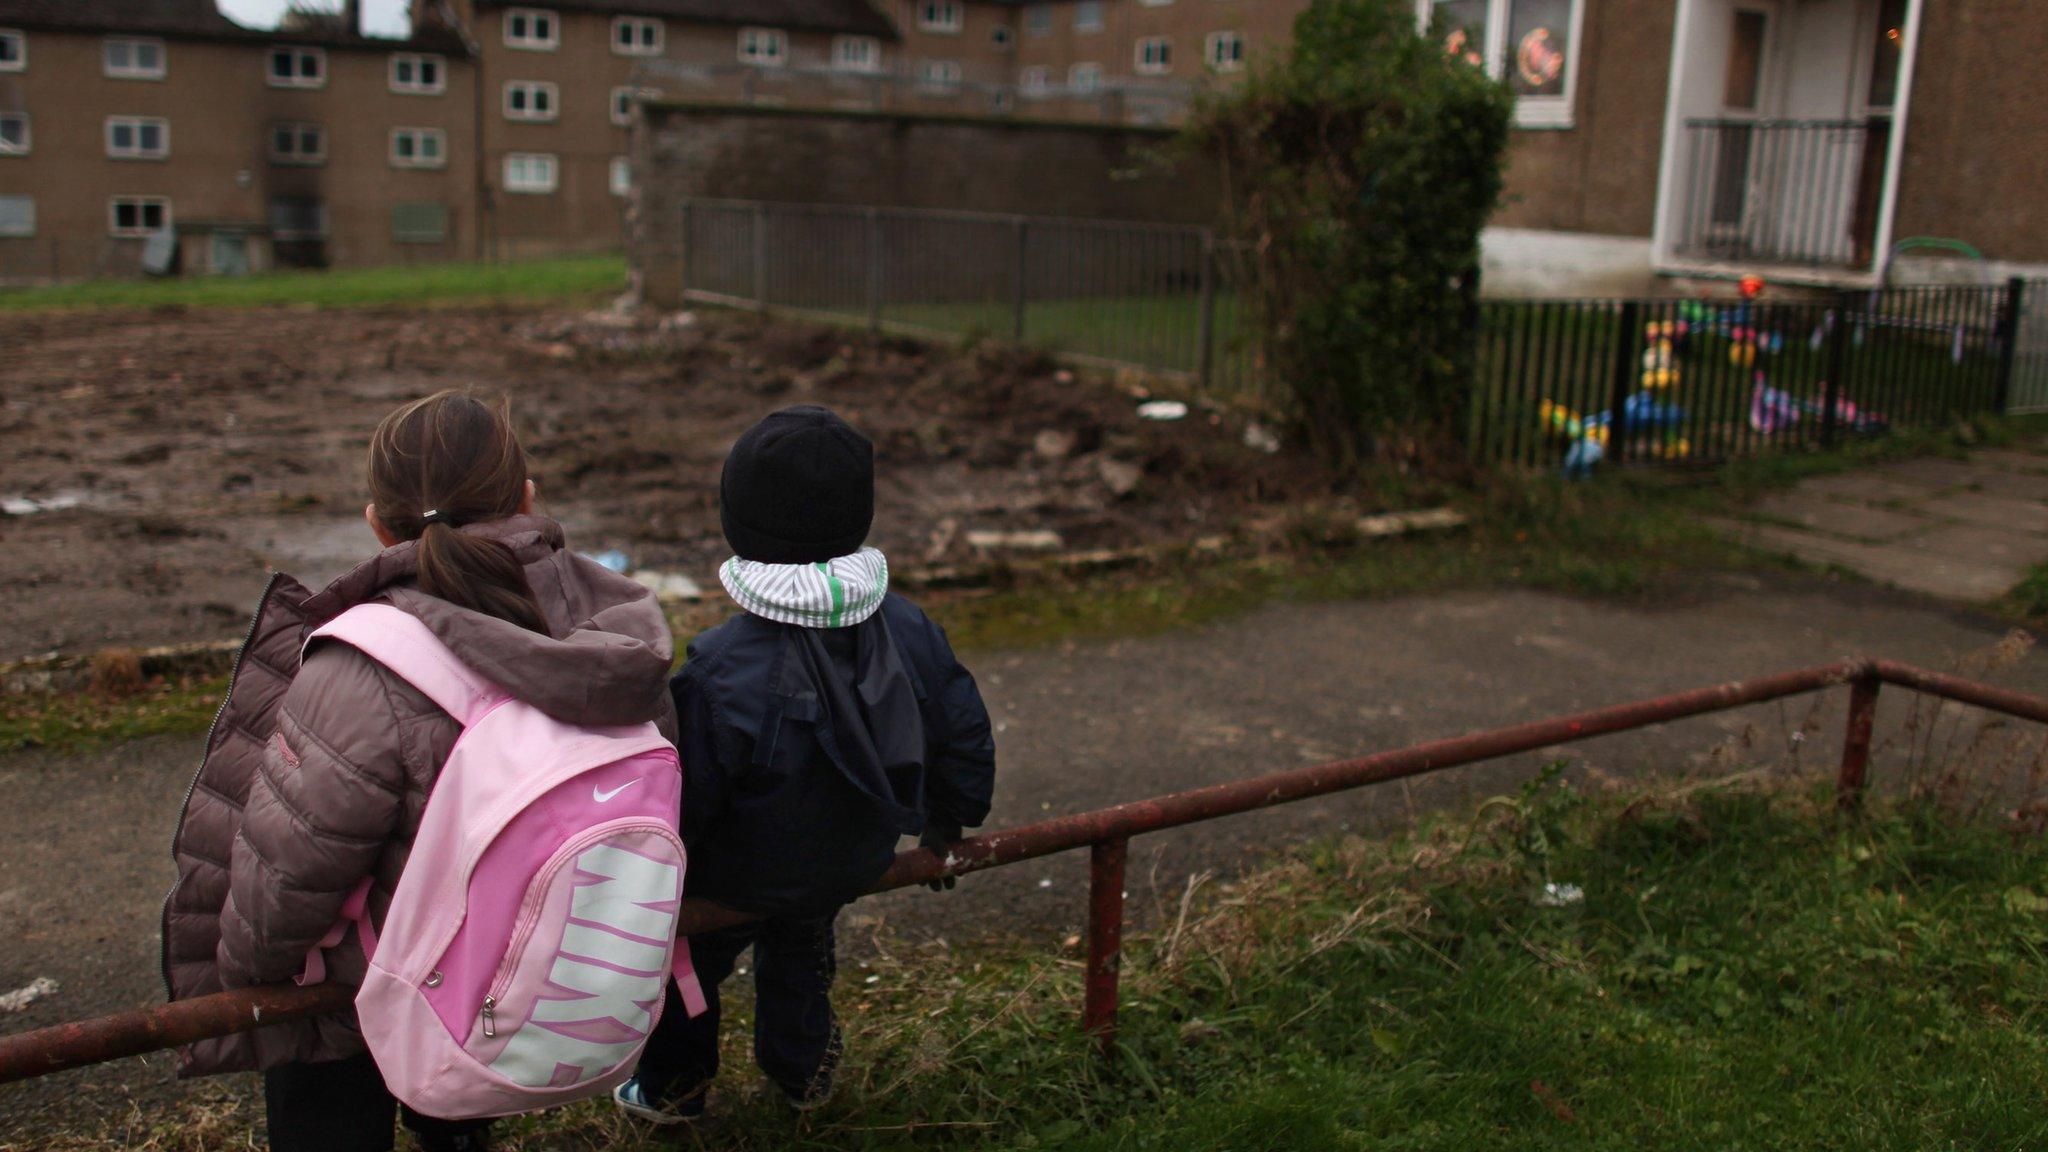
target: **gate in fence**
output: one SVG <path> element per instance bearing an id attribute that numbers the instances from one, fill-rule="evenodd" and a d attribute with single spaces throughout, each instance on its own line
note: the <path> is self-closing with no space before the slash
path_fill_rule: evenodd
<path id="1" fill-rule="evenodd" d="M 1484 462 L 1579 472 L 1598 464 L 1713 463 L 1776 451 L 1831 446 L 1851 436 L 1898 428 L 1939 426 L 1969 416 L 2002 413 L 2037 386 L 2048 406 L 2048 380 L 2036 386 L 2048 324 L 2031 318 L 2025 281 L 1990 287 L 1917 287 L 1845 292 L 1823 301 L 1732 304 L 1685 300 L 1580 300 L 1493 302 L 1484 309 L 1478 349 L 1471 433 L 1473 452 Z"/>

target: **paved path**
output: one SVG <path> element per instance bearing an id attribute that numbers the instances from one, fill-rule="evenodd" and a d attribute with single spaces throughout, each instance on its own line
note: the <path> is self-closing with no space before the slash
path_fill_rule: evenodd
<path id="1" fill-rule="evenodd" d="M 1928 458 L 1811 480 L 1758 506 L 1756 518 L 1732 525 L 1735 532 L 1755 547 L 1786 553 L 1805 561 L 1848 569 L 1884 584 L 1954 600 L 1982 602 L 1996 598 L 2018 583 L 2029 566 L 2048 560 L 2048 457 L 2021 451 L 1999 450 L 1979 452 L 1966 461 Z"/>
<path id="2" fill-rule="evenodd" d="M 1938 664 L 1997 642 L 1997 624 L 1918 598 L 1844 581 L 1721 577 L 1632 608 L 1532 593 L 1471 593 L 1375 602 L 1279 605 L 1209 628 L 1171 636 L 980 656 L 974 663 L 1000 726 L 1001 771 L 994 825 L 1012 825 L 1152 794 L 1864 652 Z M 64 985 L 55 998 L 0 1021 L 7 1032 L 156 1001 L 157 905 L 171 875 L 166 839 L 199 742 L 178 738 L 82 754 L 0 756 L 0 992 L 50 974 Z M 1148 837 L 1132 846 L 1131 904 L 1141 919 L 1171 905 L 1190 871 L 1231 867 L 1276 845 L 1347 828 L 1372 827 L 1516 786 L 1556 751 Z M 1006 932 L 1054 948 L 1079 929 L 1085 886 L 1085 860 L 1075 854 L 969 878 L 948 897 L 908 891 L 861 903 L 842 921 L 854 964 L 882 923 L 917 937 L 975 940 Z M 1743 761 L 1776 759 L 1788 747 L 1823 765 L 1836 757 L 1842 703 L 1837 692 L 1813 716 L 1802 702 L 1668 725 L 1579 745 L 1568 753 L 1582 768 L 1620 775 L 1710 766 L 1719 747 Z M 164 1056 L 0 1090 L 0 1137 L 82 1112 L 102 1117 L 193 1089 L 173 1085 Z M 2048 655 L 2027 659 L 2005 681 L 2048 691 Z M 1881 732 L 1897 727 L 1904 694 L 1887 692 Z M 1791 738 L 1811 718 L 1811 739 Z"/>

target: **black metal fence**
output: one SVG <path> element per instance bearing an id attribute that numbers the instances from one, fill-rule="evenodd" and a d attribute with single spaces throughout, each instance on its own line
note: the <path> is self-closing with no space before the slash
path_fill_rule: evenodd
<path id="1" fill-rule="evenodd" d="M 1263 387 L 1231 261 L 1210 229 L 1184 226 L 920 210 L 693 200 L 684 205 L 682 266 L 685 298 L 716 304 L 814 315 L 876 328 L 957 336 L 975 334 L 1044 348 L 1080 360 L 1182 375 L 1213 394 L 1258 397 Z"/>
<path id="2" fill-rule="evenodd" d="M 1685 184 L 1677 227 L 1676 252 L 1685 257 L 1726 262 L 1864 268 L 1871 264 L 1889 135 L 1888 119 L 1865 120 L 1766 121 L 1762 120 L 1695 120 L 1687 122 L 1684 140 Z"/>
<path id="3" fill-rule="evenodd" d="M 1936 426 L 1972 415 L 2005 412 L 2015 377 L 2018 329 L 2027 286 L 2018 280 L 1997 287 L 1927 287 L 1841 293 L 1827 301 L 1791 303 L 1611 300 L 1493 302 L 1482 311 L 1470 442 L 1477 457 L 1488 463 L 1581 472 L 1600 464 L 1711 463 L 1767 452 L 1833 445 L 1845 438 L 1895 428 Z"/>

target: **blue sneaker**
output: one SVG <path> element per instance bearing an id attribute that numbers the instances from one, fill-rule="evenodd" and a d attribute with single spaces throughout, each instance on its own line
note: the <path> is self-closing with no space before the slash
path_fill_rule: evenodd
<path id="1" fill-rule="evenodd" d="M 636 1076 L 613 1090 L 612 1096 L 617 1107 L 627 1114 L 654 1125 L 666 1127 L 693 1123 L 703 1118 L 707 1110 L 707 1091 L 701 1090 L 676 1100 L 668 1100 L 650 1096 Z"/>

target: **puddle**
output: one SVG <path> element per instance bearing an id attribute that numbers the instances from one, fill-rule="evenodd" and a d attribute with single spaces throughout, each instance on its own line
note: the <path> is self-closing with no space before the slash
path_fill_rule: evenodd
<path id="1" fill-rule="evenodd" d="M 0 512 L 13 516 L 24 516 L 73 508 L 85 505 L 91 497 L 84 490 L 60 490 L 45 496 L 30 496 L 22 494 L 12 494 L 0 495 Z"/>

